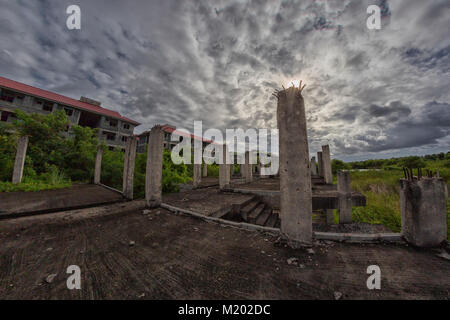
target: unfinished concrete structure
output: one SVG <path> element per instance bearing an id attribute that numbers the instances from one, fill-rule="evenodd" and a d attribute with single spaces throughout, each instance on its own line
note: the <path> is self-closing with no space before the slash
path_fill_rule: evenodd
<path id="1" fill-rule="evenodd" d="M 314 155 L 311 159 L 310 165 L 311 171 L 311 175 L 317 175 L 317 168 L 315 156 Z"/>
<path id="2" fill-rule="evenodd" d="M 97 150 L 95 165 L 94 174 L 94 184 L 100 184 L 101 180 L 101 171 L 102 161 L 103 149 L 100 145 Z"/>
<path id="3" fill-rule="evenodd" d="M 207 169 L 207 163 L 205 162 L 203 162 L 202 171 L 202 177 L 207 177 L 208 170 Z"/>
<path id="4" fill-rule="evenodd" d="M 148 207 L 152 208 L 160 206 L 162 199 L 162 177 L 163 155 L 163 145 L 164 133 L 161 126 L 154 126 L 149 133 L 149 144 L 147 157 L 146 172 L 145 193 L 146 203 Z"/>
<path id="5" fill-rule="evenodd" d="M 123 187 L 122 191 L 125 198 L 132 200 L 133 198 L 134 186 L 133 188 L 134 182 L 134 174 L 136 154 L 137 144 L 137 139 L 133 137 L 133 138 L 129 139 L 126 146 L 124 158 L 123 181 Z"/>
<path id="6" fill-rule="evenodd" d="M 333 183 L 332 172 L 331 161 L 330 150 L 329 145 L 326 145 L 322 146 L 322 165 L 323 177 L 325 181 L 326 184 L 331 184 Z"/>
<path id="7" fill-rule="evenodd" d="M 318 152 L 317 153 L 317 171 L 319 176 L 323 177 L 323 167 L 322 156 L 322 152 L 320 151 Z"/>
<path id="8" fill-rule="evenodd" d="M 279 131 L 280 173 L 280 201 L 281 231 L 288 239 L 292 246 L 296 247 L 301 244 L 311 245 L 312 239 L 312 196 L 310 162 L 308 145 L 305 107 L 303 98 L 301 94 L 302 89 L 301 85 L 297 88 L 293 86 L 287 89 L 277 92 L 278 105 L 277 106 L 277 120 Z"/>
<path id="9" fill-rule="evenodd" d="M 402 234 L 406 241 L 418 247 L 430 247 L 437 246 L 446 240 L 447 236 L 446 209 L 446 201 L 445 182 L 440 178 L 422 177 L 418 176 L 400 180 L 400 202 L 401 212 Z"/>
<path id="10" fill-rule="evenodd" d="M 347 171 L 339 171 L 337 175 L 337 188 L 339 195 L 339 223 L 343 224 L 352 222 L 352 200 L 350 184 L 350 173 Z"/>
<path id="11" fill-rule="evenodd" d="M 225 143 L 222 148 L 222 155 L 223 159 L 222 164 L 219 164 L 219 183 L 220 189 L 223 189 L 229 186 L 230 182 L 230 159 L 227 145 Z"/>
<path id="12" fill-rule="evenodd" d="M 12 182 L 13 184 L 17 184 L 21 182 L 23 175 L 24 166 L 25 162 L 26 155 L 28 144 L 28 140 L 29 142 L 28 136 L 21 136 L 19 139 L 17 147 L 14 165 L 13 171 Z"/>

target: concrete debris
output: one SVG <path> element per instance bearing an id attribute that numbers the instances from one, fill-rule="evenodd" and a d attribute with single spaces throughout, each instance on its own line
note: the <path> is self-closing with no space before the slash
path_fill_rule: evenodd
<path id="1" fill-rule="evenodd" d="M 148 215 L 151 211 L 147 209 L 143 210 L 143 215 Z"/>
<path id="2" fill-rule="evenodd" d="M 450 260 L 450 254 L 446 253 L 448 252 L 443 251 L 440 253 L 435 255 L 437 256 L 447 260 Z"/>
<path id="3" fill-rule="evenodd" d="M 298 259 L 294 257 L 290 257 L 292 258 L 287 259 L 287 263 L 290 265 L 297 265 L 298 263 Z"/>
<path id="4" fill-rule="evenodd" d="M 45 278 L 45 281 L 50 284 L 51 283 L 52 283 L 57 275 L 58 274 L 51 274 L 49 275 Z"/>
<path id="5" fill-rule="evenodd" d="M 129 246 L 134 246 L 135 245 L 135 241 L 129 241 Z"/>
<path id="6" fill-rule="evenodd" d="M 340 300 L 342 296 L 342 293 L 337 291 L 336 292 L 335 290 L 334 295 L 335 300 Z"/>
<path id="7" fill-rule="evenodd" d="M 313 249 L 309 248 L 307 250 L 308 254 L 315 254 L 315 251 Z"/>

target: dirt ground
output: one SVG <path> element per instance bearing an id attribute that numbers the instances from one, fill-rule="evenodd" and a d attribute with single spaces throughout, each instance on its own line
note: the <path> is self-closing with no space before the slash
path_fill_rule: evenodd
<path id="1" fill-rule="evenodd" d="M 450 262 L 438 257 L 434 250 L 418 250 L 405 245 L 371 244 L 362 245 L 326 242 L 316 242 L 311 253 L 304 249 L 293 250 L 280 243 L 275 236 L 227 227 L 186 216 L 174 214 L 162 209 L 155 209 L 143 215 L 143 201 L 135 201 L 116 205 L 1 221 L 0 230 L 0 299 L 334 299 L 335 292 L 343 293 L 342 299 L 450 299 Z M 70 265 L 79 265 L 82 275 L 81 290 L 68 290 L 66 268 Z M 368 290 L 366 268 L 374 264 L 381 268 L 381 290 Z M 49 274 L 58 274 L 49 284 L 45 279 Z M 298 262 L 289 264 L 289 258 L 297 258 Z"/>

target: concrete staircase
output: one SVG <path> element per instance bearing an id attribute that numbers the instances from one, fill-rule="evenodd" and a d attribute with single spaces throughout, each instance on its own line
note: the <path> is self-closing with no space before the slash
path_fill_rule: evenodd
<path id="1" fill-rule="evenodd" d="M 272 227 L 279 227 L 280 220 L 277 213 L 273 212 L 272 208 L 271 208 L 263 202 L 262 202 L 258 196 L 251 197 L 251 199 L 241 206 L 240 210 L 240 214 L 243 220 L 249 223 L 263 226 Z"/>

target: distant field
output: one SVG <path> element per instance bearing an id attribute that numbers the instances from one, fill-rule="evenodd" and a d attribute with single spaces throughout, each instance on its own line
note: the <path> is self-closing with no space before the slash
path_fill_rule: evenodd
<path id="1" fill-rule="evenodd" d="M 377 224 L 382 223 L 394 232 L 400 232 L 401 228 L 400 199 L 399 191 L 400 191 L 398 180 L 403 177 L 403 171 L 400 168 L 391 170 L 351 171 L 351 188 L 362 193 L 367 197 L 367 207 L 356 207 L 352 209 L 354 221 Z M 426 168 L 434 170 L 438 169 L 441 177 L 443 177 L 450 190 L 450 168 L 446 168 L 442 166 L 447 162 L 443 161 L 427 161 Z M 447 197 L 447 238 L 450 239 L 450 199 Z"/>

